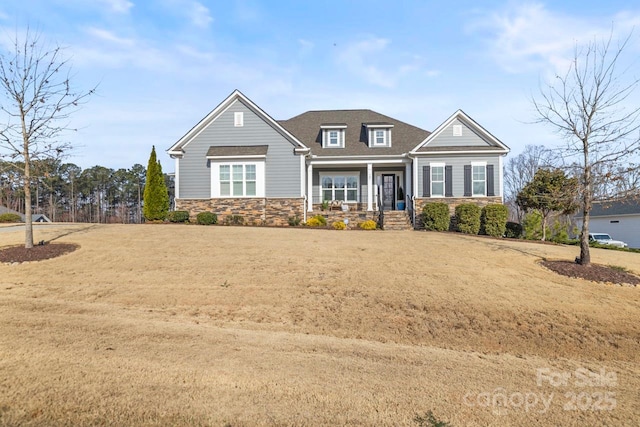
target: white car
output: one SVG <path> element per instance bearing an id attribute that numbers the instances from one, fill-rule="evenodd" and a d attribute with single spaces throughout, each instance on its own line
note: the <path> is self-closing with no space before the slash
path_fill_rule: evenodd
<path id="1" fill-rule="evenodd" d="M 624 248 L 628 247 L 627 243 L 617 240 L 613 240 L 609 234 L 603 233 L 589 233 L 589 242 L 596 242 L 603 245 L 608 245 L 617 247 Z"/>

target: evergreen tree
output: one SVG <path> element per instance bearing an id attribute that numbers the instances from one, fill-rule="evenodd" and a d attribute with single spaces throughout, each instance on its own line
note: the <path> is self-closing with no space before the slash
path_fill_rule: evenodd
<path id="1" fill-rule="evenodd" d="M 169 209 L 169 201 L 168 190 L 164 178 L 161 165 L 156 156 L 155 147 L 154 145 L 149 159 L 146 177 L 146 182 L 143 199 L 144 201 L 143 210 L 143 214 L 146 220 L 150 221 L 159 220 L 165 220 Z"/>

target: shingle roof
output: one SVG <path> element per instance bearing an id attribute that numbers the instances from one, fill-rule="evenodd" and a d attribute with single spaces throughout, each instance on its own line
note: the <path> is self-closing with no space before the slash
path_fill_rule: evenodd
<path id="1" fill-rule="evenodd" d="M 595 217 L 600 216 L 623 215 L 636 214 L 640 214 L 640 201 L 636 199 L 627 199 L 629 200 L 602 202 L 594 202 L 592 206 L 591 216 Z"/>
<path id="2" fill-rule="evenodd" d="M 323 156 L 396 155 L 407 153 L 414 148 L 431 133 L 427 131 L 368 109 L 361 110 L 341 110 L 309 111 L 288 120 L 279 121 L 279 124 L 310 148 L 312 154 Z M 322 140 L 321 125 L 329 123 L 343 123 L 347 125 L 345 132 L 345 148 L 322 148 Z M 391 136 L 392 147 L 381 147 L 369 148 L 368 144 L 366 124 L 383 123 L 393 125 Z"/>
<path id="3" fill-rule="evenodd" d="M 206 157 L 220 157 L 243 156 L 263 156 L 267 154 L 268 149 L 268 145 L 257 145 L 253 146 L 213 146 L 209 147 Z"/>

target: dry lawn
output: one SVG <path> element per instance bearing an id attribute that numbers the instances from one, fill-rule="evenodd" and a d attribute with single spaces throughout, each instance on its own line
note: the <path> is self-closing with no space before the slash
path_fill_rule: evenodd
<path id="1" fill-rule="evenodd" d="M 0 425 L 418 425 L 413 418 L 428 411 L 456 426 L 587 425 L 636 425 L 640 416 L 640 288 L 612 286 L 558 276 L 537 264 L 541 258 L 574 259 L 577 248 L 423 232 L 374 232 L 166 225 L 76 225 L 37 228 L 36 238 L 78 244 L 80 249 L 56 259 L 16 265 L 0 264 Z M 640 271 L 640 255 L 595 249 L 592 261 Z M 537 383 L 539 369 L 569 376 L 563 384 Z M 0 232 L 0 247 L 22 242 L 19 229 Z M 584 387 L 585 372 L 609 374 L 607 383 L 592 381 Z"/>

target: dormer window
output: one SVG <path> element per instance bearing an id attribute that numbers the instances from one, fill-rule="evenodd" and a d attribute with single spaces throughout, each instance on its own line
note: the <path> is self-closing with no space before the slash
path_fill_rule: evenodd
<path id="1" fill-rule="evenodd" d="M 345 132 L 347 127 L 346 124 L 321 124 L 322 136 L 322 142 L 323 148 L 344 148 L 345 142 Z"/>
<path id="2" fill-rule="evenodd" d="M 391 147 L 391 130 L 393 125 L 389 123 L 370 123 L 365 125 L 368 131 L 368 143 L 369 147 Z"/>

